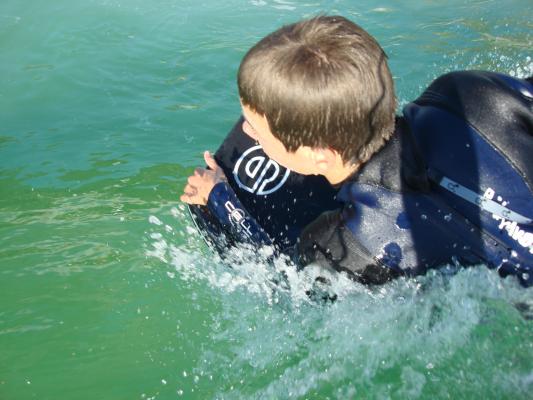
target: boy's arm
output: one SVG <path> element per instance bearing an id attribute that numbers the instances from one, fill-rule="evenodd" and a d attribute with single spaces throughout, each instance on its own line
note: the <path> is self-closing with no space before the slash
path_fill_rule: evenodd
<path id="1" fill-rule="evenodd" d="M 232 240 L 241 243 L 246 243 L 258 246 L 272 245 L 272 242 L 266 233 L 250 214 L 245 209 L 228 183 L 223 171 L 218 165 L 210 153 L 206 151 L 203 156 L 209 169 L 199 168 L 195 170 L 194 174 L 189 177 L 183 195 L 179 198 L 185 202 L 192 205 L 206 205 L 224 228 L 230 233 Z"/>
<path id="2" fill-rule="evenodd" d="M 246 243 L 259 246 L 271 246 L 272 242 L 266 233 L 253 217 L 248 213 L 237 197 L 233 190 L 227 182 L 223 181 L 216 184 L 211 191 L 208 197 L 207 206 L 212 213 L 226 230 L 230 231 L 232 239 L 239 243 Z"/>

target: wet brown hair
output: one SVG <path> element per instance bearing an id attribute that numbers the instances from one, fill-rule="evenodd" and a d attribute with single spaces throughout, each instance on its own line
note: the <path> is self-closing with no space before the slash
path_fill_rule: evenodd
<path id="1" fill-rule="evenodd" d="M 341 16 L 319 16 L 314 18 L 285 26 L 265 37 L 249 50 L 241 62 L 238 74 L 239 93 L 242 103 L 266 118 L 273 133 L 291 153 L 301 146 L 317 148 L 332 148 L 340 154 L 344 162 L 365 162 L 389 139 L 394 130 L 394 115 L 396 103 L 394 93 L 394 87 L 384 51 L 373 37 L 356 24 Z"/>

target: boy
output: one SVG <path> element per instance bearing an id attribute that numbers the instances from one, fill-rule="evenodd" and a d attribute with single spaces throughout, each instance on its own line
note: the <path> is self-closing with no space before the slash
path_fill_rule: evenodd
<path id="1" fill-rule="evenodd" d="M 344 271 L 360 282 L 378 284 L 400 275 L 416 275 L 443 264 L 456 263 L 467 265 L 483 263 L 498 269 L 501 275 L 514 274 L 525 285 L 533 284 L 533 220 L 533 167 L 530 161 L 533 154 L 533 89 L 529 82 L 486 72 L 457 72 L 438 78 L 419 99 L 405 108 L 403 117 L 395 117 L 395 100 L 393 83 L 384 52 L 374 38 L 349 20 L 338 16 L 322 16 L 284 27 L 262 39 L 244 57 L 239 70 L 238 85 L 244 119 L 242 129 L 260 145 L 268 156 L 282 166 L 303 175 L 322 175 L 330 184 L 341 187 L 336 198 L 345 204 L 342 209 L 324 213 L 302 231 L 296 247 L 297 263 L 303 266 L 312 262 L 339 271 Z M 228 185 L 224 173 L 207 151 L 204 155 L 208 170 L 199 168 L 189 179 L 181 200 L 190 204 L 207 205 L 215 215 L 242 234 L 243 240 L 258 244 L 271 244 L 270 238 L 244 210 Z"/>

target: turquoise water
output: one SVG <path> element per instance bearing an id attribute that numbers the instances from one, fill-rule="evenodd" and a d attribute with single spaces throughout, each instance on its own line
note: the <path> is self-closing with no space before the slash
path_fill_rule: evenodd
<path id="1" fill-rule="evenodd" d="M 533 305 L 533 293 L 483 267 L 464 270 L 453 276 L 431 274 L 413 281 L 397 281 L 375 291 L 335 278 L 340 300 L 330 305 L 311 304 L 305 295 L 311 276 L 290 273 L 291 290 L 272 290 L 269 268 L 244 261 L 231 270 L 220 264 L 195 233 L 178 199 L 187 175 L 202 162 L 201 151 L 216 148 L 240 113 L 234 78 L 241 57 L 253 43 L 282 24 L 322 12 L 346 15 L 375 35 L 389 55 L 401 105 L 414 98 L 436 75 L 458 68 L 498 70 L 522 77 L 533 73 L 533 14 L 529 1 L 288 1 L 56 0 L 47 2 L 2 0 L 0 7 L 0 399 L 140 399 L 413 398 L 528 398 L 533 388 L 533 322 L 522 309 Z"/>

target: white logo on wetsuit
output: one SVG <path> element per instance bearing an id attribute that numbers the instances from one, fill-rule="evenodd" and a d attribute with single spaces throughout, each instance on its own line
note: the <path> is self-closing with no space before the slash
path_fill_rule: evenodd
<path id="1" fill-rule="evenodd" d="M 286 181 L 290 173 L 290 170 L 280 166 L 279 164 L 265 156 L 260 145 L 257 145 L 250 148 L 243 153 L 236 163 L 233 172 L 234 177 L 239 187 L 251 193 L 262 195 L 267 195 L 279 190 Z M 256 155 L 253 153 L 259 153 Z"/>
<path id="2" fill-rule="evenodd" d="M 225 202 L 225 207 L 228 212 L 230 222 L 234 225 L 240 226 L 249 237 L 253 236 L 251 231 L 249 223 L 245 220 L 245 212 L 241 209 L 236 207 L 229 201 Z"/>
<path id="3" fill-rule="evenodd" d="M 498 228 L 501 230 L 505 229 L 510 237 L 517 242 L 521 246 L 529 249 L 529 253 L 533 254 L 533 232 L 528 232 L 520 228 L 520 226 L 515 222 L 507 219 L 503 216 L 493 214 L 492 218 L 500 222 Z M 495 191 L 489 186 L 482 197 L 492 200 L 495 198 Z M 498 202 L 502 204 L 504 207 L 507 206 L 508 202 L 504 200 L 501 196 L 497 196 L 496 198 Z"/>

